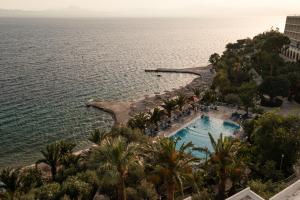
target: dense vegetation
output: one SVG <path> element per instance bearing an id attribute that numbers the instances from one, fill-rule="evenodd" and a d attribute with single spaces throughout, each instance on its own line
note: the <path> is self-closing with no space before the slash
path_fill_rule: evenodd
<path id="1" fill-rule="evenodd" d="M 226 49 L 221 57 L 216 53 L 210 56 L 210 61 L 215 67 L 217 74 L 212 85 L 212 89 L 216 91 L 218 100 L 233 104 L 243 105 L 248 113 L 248 108 L 253 108 L 259 100 L 262 106 L 276 107 L 280 106 L 283 102 L 276 97 L 288 97 L 288 100 L 300 103 L 300 62 L 285 62 L 280 53 L 287 47 L 290 42 L 288 38 L 276 30 L 271 30 L 271 31 L 260 34 L 251 39 L 247 38 L 248 39 L 239 40 L 235 43 L 230 43 L 226 45 Z"/>
<path id="2" fill-rule="evenodd" d="M 37 167 L 17 168 L 18 169 L 8 168 L 1 171 L 0 178 L 4 189 L 1 194 L 1 199 L 93 199 L 95 195 L 100 199 L 156 199 L 160 197 L 164 199 L 181 199 L 187 195 L 193 195 L 194 199 L 215 199 L 222 200 L 249 185 L 261 195 L 269 197 L 284 186 L 284 179 L 293 174 L 293 166 L 297 165 L 300 151 L 300 119 L 296 117 L 285 117 L 272 113 L 266 113 L 254 119 L 244 123 L 244 129 L 247 135 L 246 139 L 242 141 L 237 139 L 220 136 L 217 140 L 209 134 L 214 151 L 210 152 L 204 147 L 195 147 L 192 143 L 184 144 L 179 147 L 177 143 L 179 138 L 150 137 L 142 134 L 140 130 L 123 127 L 114 127 L 110 132 L 106 133 L 96 130 L 89 139 L 97 144 L 89 152 L 78 154 L 73 153 L 74 144 L 64 141 L 48 145 L 46 149 L 42 151 L 43 159 L 37 161 Z M 200 151 L 206 154 L 206 158 L 200 159 L 192 156 L 190 151 Z"/>
<path id="3" fill-rule="evenodd" d="M 248 186 L 262 196 L 268 198 L 286 186 L 285 182 L 294 174 L 293 168 L 299 165 L 300 147 L 300 118 L 293 116 L 284 117 L 274 113 L 265 113 L 243 122 L 244 138 L 240 139 L 221 136 L 215 139 L 208 133 L 213 149 L 210 153 L 206 147 L 197 147 L 190 143 L 178 145 L 179 138 L 152 137 L 152 134 L 145 134 L 149 126 L 158 131 L 162 116 L 171 118 L 173 109 L 183 110 L 183 106 L 188 100 L 185 96 L 179 95 L 176 99 L 166 100 L 163 106 L 164 110 L 156 109 L 148 113 L 141 113 L 133 117 L 128 123 L 128 127 L 113 127 L 110 132 L 95 130 L 88 139 L 95 144 L 90 150 L 79 153 L 74 153 L 75 144 L 65 141 L 60 141 L 49 145 L 41 152 L 42 158 L 33 166 L 22 168 L 5 168 L 0 173 L 0 199 L 39 199 L 43 200 L 74 199 L 108 199 L 131 200 L 182 199 L 187 196 L 191 196 L 196 200 L 222 200 Z M 201 95 L 200 89 L 194 88 L 194 94 L 201 98 L 201 102 L 225 101 L 232 104 L 240 104 L 248 112 L 249 108 L 254 108 L 259 100 L 267 105 L 276 104 L 276 97 L 280 96 L 299 101 L 300 95 L 300 68 L 299 63 L 284 62 L 278 54 L 290 41 L 277 31 L 272 30 L 250 39 L 240 40 L 236 43 L 227 45 L 223 55 L 213 54 L 210 59 L 217 72 L 212 88 Z M 258 84 L 253 75 L 253 68 L 262 78 L 262 83 Z M 197 158 L 192 155 L 191 151 L 201 151 L 205 158 Z"/>

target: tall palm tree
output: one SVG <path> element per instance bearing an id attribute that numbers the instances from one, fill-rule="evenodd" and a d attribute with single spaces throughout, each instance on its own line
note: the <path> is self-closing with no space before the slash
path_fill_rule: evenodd
<path id="1" fill-rule="evenodd" d="M 171 118 L 172 114 L 172 111 L 176 108 L 177 104 L 176 100 L 165 100 L 163 105 L 162 106 L 166 111 L 169 118 Z"/>
<path id="2" fill-rule="evenodd" d="M 155 124 L 155 125 L 158 130 L 158 123 L 160 120 L 163 113 L 163 111 L 158 108 L 153 108 L 155 109 L 151 112 L 149 112 L 150 117 L 149 120 L 151 123 Z"/>
<path id="3" fill-rule="evenodd" d="M 95 129 L 90 135 L 88 138 L 88 140 L 96 144 L 100 144 L 102 140 L 104 140 L 109 134 L 109 133 L 102 131 L 99 129 Z"/>
<path id="4" fill-rule="evenodd" d="M 182 111 L 183 106 L 185 105 L 186 101 L 187 100 L 185 95 L 183 94 L 179 94 L 176 100 L 176 104 L 178 105 L 180 111 Z"/>
<path id="5" fill-rule="evenodd" d="M 214 152 L 211 154 L 210 161 L 213 167 L 217 174 L 218 180 L 218 190 L 217 199 L 219 200 L 223 200 L 225 199 L 226 187 L 226 183 L 228 179 L 229 179 L 231 174 L 229 173 L 232 171 L 234 163 L 235 163 L 235 156 L 239 148 L 239 143 L 236 142 L 228 137 L 223 137 L 223 133 L 222 135 L 221 133 L 217 141 L 213 138 L 213 136 L 209 132 L 209 136 Z"/>
<path id="6" fill-rule="evenodd" d="M 198 97 L 199 98 L 200 98 L 201 92 L 202 91 L 198 88 L 193 88 L 193 91 L 194 95 Z"/>
<path id="7" fill-rule="evenodd" d="M 6 168 L 7 169 L 3 169 L 0 173 L 0 182 L 4 183 L 2 184 L 4 185 L 0 185 L 0 190 L 1 188 L 5 189 L 6 192 L 8 196 L 8 199 L 13 200 L 15 196 L 15 194 L 17 190 L 20 185 L 20 172 L 18 169 Z"/>
<path id="8" fill-rule="evenodd" d="M 129 167 L 133 165 L 138 163 L 136 154 L 138 146 L 136 143 L 128 143 L 125 139 L 121 137 L 115 138 L 108 138 L 104 139 L 100 145 L 95 151 L 92 155 L 91 160 L 91 164 L 99 166 L 99 170 L 103 172 L 102 178 L 106 178 L 108 180 L 117 187 L 118 197 L 119 200 L 127 200 L 125 181 L 128 175 Z"/>
<path id="9" fill-rule="evenodd" d="M 45 163 L 46 164 L 50 167 L 51 172 L 52 180 L 55 180 L 55 177 L 57 173 L 57 167 L 62 157 L 61 154 L 61 150 L 60 146 L 58 142 L 46 146 L 46 151 L 42 150 L 41 152 L 44 158 L 41 159 L 36 162 L 36 166 L 41 163 Z"/>
<path id="10" fill-rule="evenodd" d="M 152 173 L 157 175 L 157 177 L 160 177 L 166 186 L 167 190 L 167 200 L 174 200 L 174 194 L 177 187 L 181 189 L 183 195 L 183 180 L 188 177 L 191 173 L 193 164 L 198 163 L 199 159 L 192 156 L 188 151 L 194 147 L 192 143 L 182 144 L 178 150 L 176 148 L 179 139 L 164 138 L 160 138 L 158 142 L 152 145 L 148 146 L 147 151 L 148 151 L 145 155 L 146 159 L 151 163 L 150 168 L 152 168 Z"/>
<path id="11" fill-rule="evenodd" d="M 145 132 L 145 128 L 146 129 L 149 118 L 148 114 L 142 112 L 136 115 L 128 121 L 128 125 L 130 128 L 135 129 L 135 128 L 139 129 L 143 132 Z"/>

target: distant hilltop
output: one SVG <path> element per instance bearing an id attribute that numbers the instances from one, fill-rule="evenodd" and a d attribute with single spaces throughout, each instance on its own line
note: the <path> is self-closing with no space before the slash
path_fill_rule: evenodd
<path id="1" fill-rule="evenodd" d="M 109 17 L 110 13 L 107 12 L 95 11 L 84 10 L 80 8 L 74 7 L 70 7 L 68 8 L 56 10 L 45 10 L 37 11 L 21 10 L 1 9 L 0 10 L 0 17 L 49 17 Z"/>

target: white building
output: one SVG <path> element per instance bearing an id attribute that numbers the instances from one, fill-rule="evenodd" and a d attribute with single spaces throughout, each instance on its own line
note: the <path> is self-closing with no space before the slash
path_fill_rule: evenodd
<path id="1" fill-rule="evenodd" d="M 270 200 L 300 200 L 300 180 L 298 180 L 298 181 L 294 183 L 269 199 Z M 264 200 L 264 199 L 255 193 L 248 187 L 240 192 L 226 199 L 227 200 Z"/>
<path id="2" fill-rule="evenodd" d="M 227 200 L 264 200 L 264 199 L 251 190 L 249 186 L 248 188 L 247 188 L 232 196 L 226 199 Z"/>
<path id="3" fill-rule="evenodd" d="M 298 180 L 298 181 L 286 188 L 282 191 L 277 194 L 271 198 L 269 199 L 272 200 L 300 200 L 300 180 Z"/>
<path id="4" fill-rule="evenodd" d="M 300 16 L 288 16 L 286 20 L 285 30 L 284 33 L 291 41 L 289 48 L 284 51 L 283 50 L 283 55 L 292 61 L 296 61 L 300 60 Z"/>

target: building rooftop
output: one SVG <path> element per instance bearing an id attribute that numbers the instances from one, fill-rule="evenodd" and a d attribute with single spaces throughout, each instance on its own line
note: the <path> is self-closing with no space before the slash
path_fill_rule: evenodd
<path id="1" fill-rule="evenodd" d="M 294 183 L 277 194 L 271 198 L 269 199 L 272 200 L 300 200 L 300 180 L 298 180 L 298 181 Z"/>
<path id="2" fill-rule="evenodd" d="M 264 200 L 264 199 L 251 190 L 249 186 L 248 188 L 247 188 L 232 196 L 226 199 L 227 200 Z"/>

